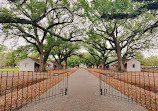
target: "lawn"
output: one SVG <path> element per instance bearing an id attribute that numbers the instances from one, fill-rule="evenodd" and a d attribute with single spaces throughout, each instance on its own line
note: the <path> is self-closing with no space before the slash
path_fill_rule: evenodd
<path id="1" fill-rule="evenodd" d="M 9 71 L 7 72 L 19 71 L 19 69 L 17 68 L 3 68 L 5 69 L 0 69 L 0 72 L 6 72 Z"/>

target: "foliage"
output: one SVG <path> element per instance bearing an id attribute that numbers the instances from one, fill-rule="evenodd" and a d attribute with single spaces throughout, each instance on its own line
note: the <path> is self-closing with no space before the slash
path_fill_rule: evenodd
<path id="1" fill-rule="evenodd" d="M 20 61 L 20 60 L 24 59 L 28 57 L 31 51 L 32 46 L 28 45 L 24 46 L 19 46 L 16 50 L 12 50 L 6 54 L 8 55 L 7 58 L 7 65 L 10 66 L 14 67 L 17 66 Z"/>
<path id="2" fill-rule="evenodd" d="M 144 66 L 158 66 L 158 57 L 157 56 L 153 56 L 148 58 L 143 59 L 142 64 Z"/>
<path id="3" fill-rule="evenodd" d="M 150 28 L 154 25 L 154 27 L 157 23 L 157 16 L 155 16 L 156 11 L 154 9 L 152 12 L 148 11 L 144 11 L 142 10 L 146 10 L 144 8 L 140 9 L 139 10 L 144 12 L 138 13 L 135 9 L 142 7 L 146 5 L 146 3 L 130 2 L 130 0 L 123 0 L 125 1 L 120 0 L 116 0 L 112 1 L 106 0 L 98 1 L 100 0 L 93 0 L 92 2 L 82 1 L 80 1 L 84 10 L 85 15 L 89 20 L 91 24 L 89 28 L 90 32 L 92 32 L 95 34 L 96 38 L 102 38 L 109 43 L 110 47 L 109 47 L 103 50 L 114 50 L 117 55 L 118 58 L 119 68 L 124 69 L 123 62 L 125 59 L 129 57 L 137 50 L 148 48 L 154 46 L 151 42 L 157 31 L 152 29 L 152 33 L 148 32 Z M 129 11 L 130 12 L 135 13 L 131 16 L 135 15 L 132 17 L 128 16 Z M 125 17 L 122 13 L 126 15 L 129 17 Z M 109 16 L 113 16 L 110 19 Z"/>
<path id="4" fill-rule="evenodd" d="M 26 40 L 27 43 L 31 44 L 31 49 L 27 47 L 20 47 L 16 50 L 12 50 L 8 53 L 4 53 L 6 49 L 4 46 L 0 45 L 0 57 L 3 58 L 2 66 L 6 66 L 6 58 L 8 66 L 15 66 L 20 60 L 26 58 L 29 54 L 29 56 L 40 57 L 40 62 L 41 70 L 44 70 L 46 62 L 49 59 L 53 56 L 57 63 L 60 64 L 68 59 L 68 65 L 73 67 L 77 65 L 82 62 L 89 66 L 97 66 L 101 63 L 105 64 L 110 61 L 109 57 L 113 56 L 117 56 L 117 58 L 120 70 L 122 71 L 125 59 L 134 56 L 142 62 L 142 64 L 149 65 L 149 63 L 144 61 L 148 61 L 148 59 L 144 59 L 142 55 L 138 51 L 143 50 L 147 48 L 153 47 L 152 40 L 157 33 L 158 21 L 158 14 L 157 16 L 158 8 L 158 4 L 157 0 L 100 0 L 92 0 L 91 2 L 84 0 L 78 0 L 77 2 L 68 0 L 41 0 L 13 0 L 8 3 L 8 7 L 4 7 L 0 8 L 0 26 L 3 30 L 3 34 L 6 34 L 5 38 L 17 38 L 21 37 Z M 77 55 L 76 51 L 80 48 L 80 44 L 70 43 L 74 41 L 83 41 L 86 43 L 85 47 L 89 53 L 84 54 L 82 59 L 71 55 Z M 85 30 L 81 30 L 81 24 L 83 20 L 86 24 L 84 26 Z M 84 37 L 84 40 L 80 40 L 79 38 L 84 36 L 85 32 L 88 37 Z M 79 20 L 78 21 L 78 16 L 85 17 Z M 156 60 L 154 57 L 151 60 Z M 153 64 L 157 64 L 154 61 Z"/>
<path id="5" fill-rule="evenodd" d="M 1 44 L 0 45 L 0 52 L 6 51 L 7 49 L 7 47 Z"/>
<path id="6" fill-rule="evenodd" d="M 1 44 L 0 45 L 0 68 L 7 66 L 7 53 L 6 50 L 7 52 L 7 47 Z"/>
<path id="7" fill-rule="evenodd" d="M 153 56 L 146 58 L 144 58 L 144 55 L 140 52 L 136 52 L 135 55 L 136 59 L 140 61 L 142 66 L 158 66 L 158 57 L 157 56 Z"/>
<path id="8" fill-rule="evenodd" d="M 73 67 L 71 68 L 75 67 L 79 67 L 79 66 L 81 63 L 81 58 L 77 56 L 72 56 L 68 58 L 68 67 Z"/>
<path id="9" fill-rule="evenodd" d="M 0 68 L 8 66 L 7 65 L 7 54 L 5 53 L 0 53 Z"/>
<path id="10" fill-rule="evenodd" d="M 45 65 L 48 58 L 50 54 L 51 49 L 56 45 L 56 39 L 59 39 L 67 41 L 73 41 L 73 36 L 69 37 L 71 38 L 66 38 L 63 33 L 63 31 L 62 31 L 64 27 L 67 27 L 74 22 L 73 6 L 68 0 L 58 1 L 48 0 L 44 1 L 34 0 L 27 0 L 23 3 L 20 2 L 22 1 L 18 1 L 10 2 L 8 3 L 10 7 L 6 9 L 5 8 L 1 9 L 0 10 L 0 15 L 3 15 L 8 16 L 6 17 L 2 17 L 0 16 L 0 22 L 3 27 L 3 31 L 7 38 L 12 38 L 21 37 L 26 40 L 26 42 L 33 45 L 36 49 L 39 54 L 40 60 L 40 69 L 41 71 L 45 69 Z M 12 14 L 14 15 L 9 15 Z M 72 31 L 71 29 L 70 32 Z"/>
<path id="11" fill-rule="evenodd" d="M 107 43 L 107 39 L 103 36 L 105 35 L 101 35 L 94 32 L 96 31 L 90 30 L 89 30 L 88 34 L 88 38 L 85 38 L 85 40 L 88 45 L 89 46 L 85 46 L 89 49 L 87 49 L 90 54 L 95 58 L 97 58 L 94 56 L 98 56 L 96 57 L 99 58 L 98 60 L 97 67 L 100 63 L 101 62 L 104 66 L 105 69 L 105 63 L 106 63 L 108 59 L 111 55 L 113 49 L 108 48 Z"/>
<path id="12" fill-rule="evenodd" d="M 19 61 L 28 57 L 28 55 L 31 55 L 32 53 L 32 46 L 28 45 L 24 46 L 19 46 L 16 50 L 8 49 L 6 47 L 1 48 L 5 51 L 1 52 L 0 53 L 0 64 L 1 62 L 0 67 L 10 67 L 8 66 L 14 67 L 18 65 Z M 1 46 L 3 46 L 2 44 Z M 7 49 L 7 51 L 5 50 Z"/>
<path id="13" fill-rule="evenodd" d="M 45 13 L 45 11 L 47 8 L 46 3 L 43 1 L 31 0 L 31 2 L 30 3 L 26 3 L 25 5 L 27 10 L 30 10 L 31 13 L 30 18 L 32 18 L 32 20 L 36 20 L 37 19 L 41 16 L 42 16 L 43 13 Z"/>
<path id="14" fill-rule="evenodd" d="M 14 17 L 14 16 L 13 12 L 9 10 L 6 8 L 0 8 L 0 17 L 5 18 L 7 18 Z"/>
<path id="15" fill-rule="evenodd" d="M 82 59 L 83 57 L 82 62 L 82 64 L 86 65 L 88 67 L 96 67 L 94 66 L 98 67 L 101 62 L 102 62 L 100 58 L 98 56 L 88 53 L 84 53 Z"/>
<path id="16" fill-rule="evenodd" d="M 74 43 L 62 41 L 60 39 L 60 45 L 54 47 L 51 51 L 52 56 L 53 56 L 58 64 L 60 64 L 64 61 L 68 59 L 68 57 L 71 57 L 72 55 L 76 55 L 76 51 L 81 47 L 79 45 Z"/>
<path id="17" fill-rule="evenodd" d="M 142 63 L 143 63 L 144 59 L 144 55 L 140 52 L 136 52 L 135 55 L 136 59 Z"/>

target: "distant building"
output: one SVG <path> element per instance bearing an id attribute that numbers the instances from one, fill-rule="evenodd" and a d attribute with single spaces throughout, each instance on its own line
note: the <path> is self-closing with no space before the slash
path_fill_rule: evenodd
<path id="1" fill-rule="evenodd" d="M 57 63 L 53 61 L 49 61 L 51 62 L 47 62 L 50 64 L 50 68 L 54 70 L 55 69 L 61 69 L 65 66 L 64 65 L 60 65 Z"/>
<path id="2" fill-rule="evenodd" d="M 87 66 L 83 64 L 80 64 L 79 67 L 82 68 L 87 68 Z"/>
<path id="3" fill-rule="evenodd" d="M 125 64 L 124 62 L 125 66 L 125 70 L 128 72 L 130 72 L 139 71 L 137 72 L 141 71 L 141 66 L 139 61 L 133 58 L 129 59 L 126 59 Z M 117 70 L 118 68 L 118 62 L 114 62 L 110 64 L 109 67 L 110 70 Z"/>
<path id="4" fill-rule="evenodd" d="M 19 71 L 39 71 L 40 65 L 40 60 L 36 58 L 29 58 L 31 57 L 24 59 L 20 61 L 19 67 Z M 47 66 L 45 67 L 49 67 L 51 65 L 47 63 L 46 64 Z"/>
<path id="5" fill-rule="evenodd" d="M 111 62 L 113 63 L 109 64 L 109 69 L 112 70 L 116 70 L 117 68 L 117 66 L 113 65 L 118 62 L 116 61 L 114 61 L 116 62 Z"/>

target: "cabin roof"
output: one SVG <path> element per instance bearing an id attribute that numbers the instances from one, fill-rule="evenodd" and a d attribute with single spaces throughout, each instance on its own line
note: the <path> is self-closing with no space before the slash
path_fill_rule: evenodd
<path id="1" fill-rule="evenodd" d="M 125 62 L 126 63 L 132 59 L 134 59 L 132 58 L 130 59 L 126 59 Z M 116 63 L 111 66 L 118 66 L 118 62 L 116 62 Z"/>
<path id="2" fill-rule="evenodd" d="M 64 65 L 60 64 L 62 65 L 60 65 L 56 62 L 52 61 L 49 62 L 51 62 L 57 66 L 64 66 Z"/>
<path id="3" fill-rule="evenodd" d="M 28 57 L 31 59 L 35 62 L 40 65 L 40 59 L 36 58 Z M 46 65 L 50 65 L 47 61 Z"/>

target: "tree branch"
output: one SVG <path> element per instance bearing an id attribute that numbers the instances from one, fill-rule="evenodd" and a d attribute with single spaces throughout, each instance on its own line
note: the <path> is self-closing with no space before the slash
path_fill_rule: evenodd
<path id="1" fill-rule="evenodd" d="M 153 10 L 158 10 L 158 2 L 154 2 L 152 3 L 148 3 L 148 4 L 143 6 L 139 8 L 135 11 L 131 13 L 125 13 L 111 14 L 102 14 L 101 18 L 112 20 L 115 19 L 122 19 L 135 18 L 142 14 L 143 13 L 147 12 L 142 9 Z"/>

